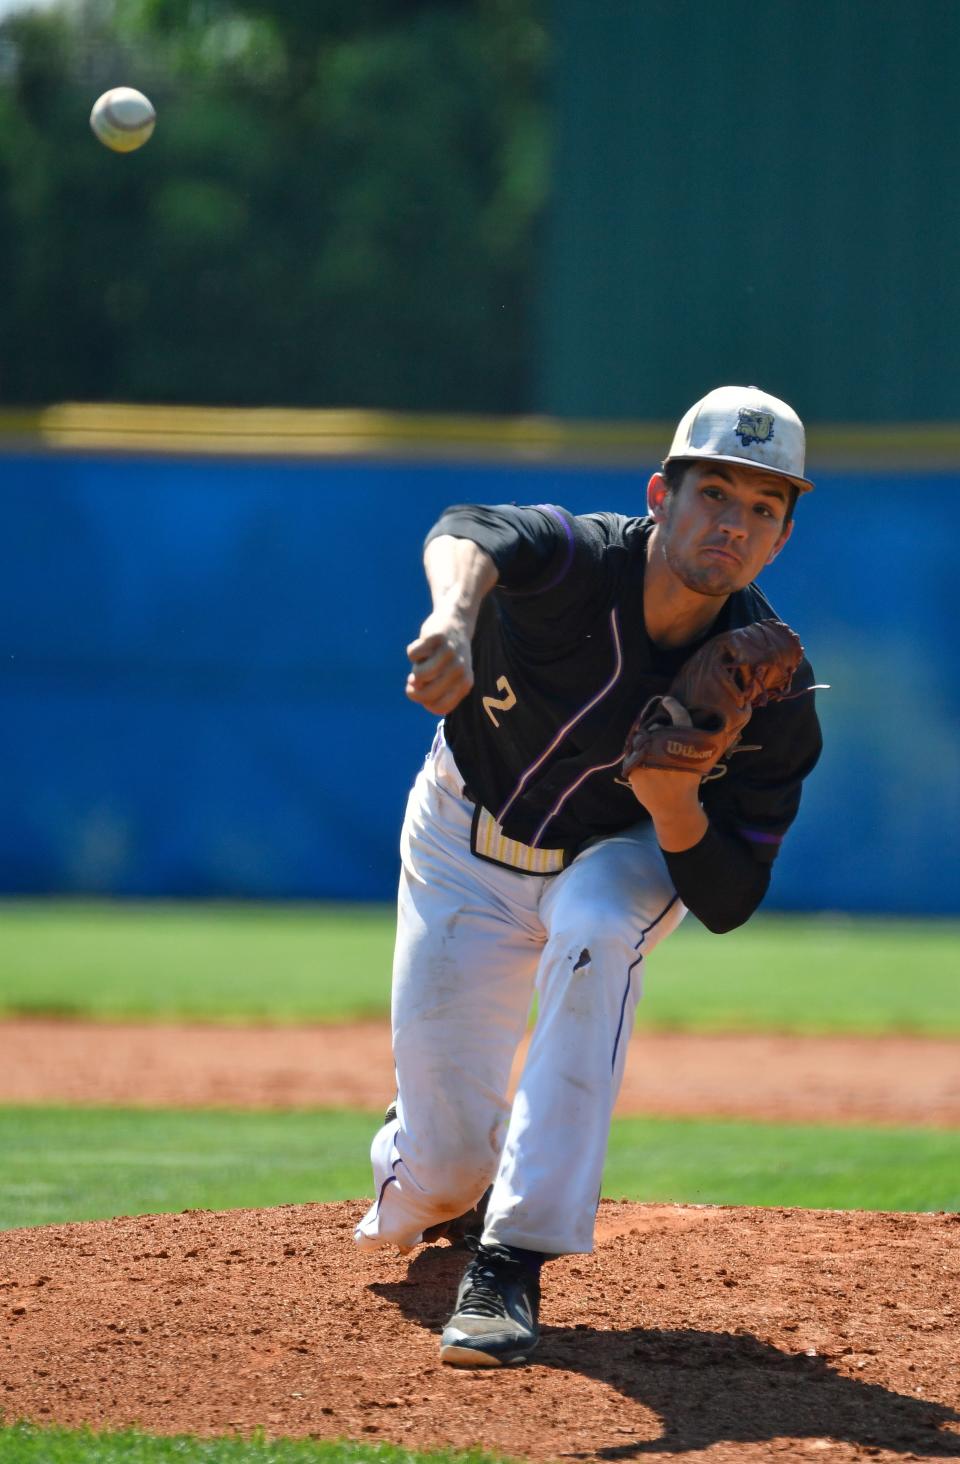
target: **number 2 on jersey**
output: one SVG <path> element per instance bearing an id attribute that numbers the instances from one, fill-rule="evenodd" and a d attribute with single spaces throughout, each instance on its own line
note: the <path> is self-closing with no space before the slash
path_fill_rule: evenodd
<path id="1" fill-rule="evenodd" d="M 497 711 L 506 712 L 516 705 L 516 696 L 505 676 L 501 676 L 496 683 L 497 690 L 504 694 L 499 699 L 489 695 L 482 698 L 482 705 L 494 726 L 499 729 L 500 724 L 495 712 Z"/>

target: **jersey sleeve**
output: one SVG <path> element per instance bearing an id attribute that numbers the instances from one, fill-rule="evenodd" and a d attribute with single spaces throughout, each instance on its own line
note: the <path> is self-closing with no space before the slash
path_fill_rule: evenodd
<path id="1" fill-rule="evenodd" d="M 771 865 L 800 806 L 802 783 L 818 761 L 823 744 L 813 691 L 756 710 L 745 728 L 739 746 L 729 755 L 726 776 L 704 785 L 703 805 L 713 823 L 747 843 L 756 862 Z M 813 676 L 806 662 L 796 680 L 800 686 L 812 686 Z"/>
<path id="2" fill-rule="evenodd" d="M 745 923 L 762 901 L 770 882 L 770 866 L 754 859 L 749 845 L 735 835 L 723 831 L 711 822 L 703 838 L 691 849 L 680 852 L 662 851 L 675 888 L 686 907 L 713 933 L 725 933 Z"/>
<path id="3" fill-rule="evenodd" d="M 569 598 L 590 583 L 590 576 L 581 572 L 600 559 L 600 546 L 588 523 L 558 506 L 547 504 L 520 506 L 511 504 L 490 506 L 466 504 L 448 507 L 426 537 L 425 545 L 443 535 L 469 539 L 490 555 L 498 571 L 498 590 L 516 599 L 551 594 L 554 601 Z"/>
<path id="4" fill-rule="evenodd" d="M 737 748 L 730 755 L 724 777 L 704 783 L 702 799 L 710 827 L 698 845 L 680 853 L 665 853 L 665 859 L 681 900 L 710 930 L 721 934 L 746 922 L 761 903 L 769 885 L 772 864 L 799 807 L 803 780 L 816 764 L 823 744 L 812 692 L 755 711 Z M 798 676 L 799 685 L 811 686 L 813 678 L 806 663 L 807 680 Z"/>

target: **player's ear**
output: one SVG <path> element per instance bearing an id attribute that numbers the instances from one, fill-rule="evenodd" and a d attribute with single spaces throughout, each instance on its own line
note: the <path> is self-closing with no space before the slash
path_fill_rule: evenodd
<path id="1" fill-rule="evenodd" d="M 794 520 L 792 517 L 786 521 L 776 542 L 765 564 L 769 565 L 778 555 L 790 537 L 792 533 L 794 525 Z"/>
<path id="2" fill-rule="evenodd" d="M 656 472 L 650 478 L 647 489 L 647 503 L 649 515 L 657 522 L 663 522 L 666 518 L 666 498 L 670 490 L 662 473 Z"/>

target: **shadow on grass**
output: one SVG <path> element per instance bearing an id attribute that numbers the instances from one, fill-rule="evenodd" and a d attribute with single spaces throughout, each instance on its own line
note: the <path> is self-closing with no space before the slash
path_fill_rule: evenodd
<path id="1" fill-rule="evenodd" d="M 719 1442 L 753 1444 L 785 1438 L 825 1439 L 930 1458 L 960 1458 L 960 1436 L 941 1430 L 944 1423 L 960 1423 L 960 1413 L 948 1406 L 845 1377 L 834 1370 L 826 1359 L 783 1351 L 751 1334 L 637 1327 L 618 1331 L 579 1326 L 572 1328 L 546 1328 L 531 1366 L 561 1369 L 605 1384 L 659 1416 L 663 1433 L 656 1439 L 638 1439 L 568 1458 L 630 1459 L 639 1455 L 704 1450 Z M 444 1323 L 468 1254 L 455 1248 L 434 1246 L 417 1252 L 404 1283 L 374 1284 L 369 1289 L 398 1308 L 406 1318 L 435 1331 Z"/>

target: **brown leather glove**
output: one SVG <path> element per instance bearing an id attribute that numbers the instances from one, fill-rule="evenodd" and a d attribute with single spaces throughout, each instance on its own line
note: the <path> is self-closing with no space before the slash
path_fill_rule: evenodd
<path id="1" fill-rule="evenodd" d="M 787 695 L 804 650 L 795 632 L 783 622 L 768 619 L 712 637 L 681 668 L 666 694 L 649 699 L 627 735 L 622 772 L 625 777 L 637 767 L 706 774 L 738 741 L 755 708 Z"/>

